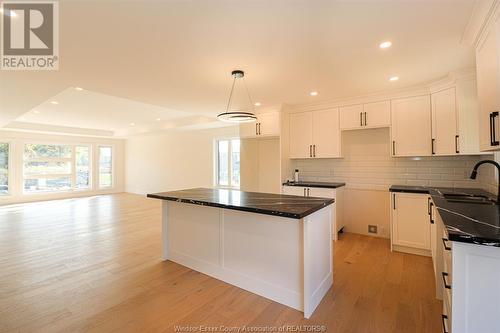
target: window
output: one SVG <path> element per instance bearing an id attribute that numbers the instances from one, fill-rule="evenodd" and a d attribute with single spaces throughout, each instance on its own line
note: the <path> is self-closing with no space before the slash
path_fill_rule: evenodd
<path id="1" fill-rule="evenodd" d="M 79 146 L 52 144 L 26 144 L 24 147 L 24 193 L 30 193 L 51 192 L 90 189 L 90 146 Z"/>
<path id="2" fill-rule="evenodd" d="M 9 169 L 9 144 L 7 143 L 0 143 L 0 195 L 5 195 L 9 193 Z"/>
<path id="3" fill-rule="evenodd" d="M 113 164 L 112 147 L 106 146 L 100 146 L 99 149 L 99 188 L 105 188 L 112 187 L 113 183 Z"/>
<path id="4" fill-rule="evenodd" d="M 90 146 L 75 146 L 75 154 L 76 176 L 76 189 L 88 189 L 91 187 L 90 176 Z"/>
<path id="5" fill-rule="evenodd" d="M 219 140 L 216 142 L 217 158 L 217 172 L 216 176 L 217 180 L 217 186 L 226 187 L 234 187 L 238 188 L 240 185 L 240 139 L 231 139 L 229 140 Z"/>
<path id="6" fill-rule="evenodd" d="M 24 152 L 24 192 L 42 192 L 61 191 L 72 190 L 71 180 L 72 176 L 72 148 L 68 145 L 55 145 L 33 144 L 26 144 Z"/>

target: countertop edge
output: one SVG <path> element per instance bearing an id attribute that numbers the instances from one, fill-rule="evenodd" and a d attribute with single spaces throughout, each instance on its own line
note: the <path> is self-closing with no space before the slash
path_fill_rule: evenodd
<path id="1" fill-rule="evenodd" d="M 274 210 L 270 210 L 248 207 L 236 206 L 203 201 L 190 199 L 185 199 L 174 197 L 162 196 L 154 194 L 147 194 L 147 197 L 150 198 L 183 203 L 227 209 L 242 211 L 259 214 L 281 217 L 296 219 L 302 219 L 312 214 L 317 211 L 330 205 L 336 201 L 333 198 L 327 201 L 323 205 L 319 205 L 301 214 L 287 213 Z"/>
<path id="2" fill-rule="evenodd" d="M 330 184 L 313 184 L 305 182 L 303 183 L 299 183 L 297 184 L 284 182 L 283 184 L 282 182 L 282 186 L 301 187 L 323 188 L 329 188 L 334 189 L 346 186 L 346 183 L 337 183 L 329 185 Z"/>

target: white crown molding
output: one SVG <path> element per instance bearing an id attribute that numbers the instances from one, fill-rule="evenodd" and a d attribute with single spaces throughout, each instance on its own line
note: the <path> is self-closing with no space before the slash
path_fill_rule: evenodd
<path id="1" fill-rule="evenodd" d="M 286 104 L 287 108 L 292 112 L 311 111 L 345 106 L 382 101 L 386 100 L 411 97 L 426 95 L 454 86 L 458 81 L 475 79 L 475 68 L 466 68 L 452 72 L 441 78 L 430 81 L 417 85 L 390 91 L 382 91 L 370 94 L 341 98 L 314 103 L 296 104 Z"/>
<path id="2" fill-rule="evenodd" d="M 476 0 L 472 14 L 462 36 L 462 43 L 476 48 L 483 34 L 489 23 L 500 6 L 500 0 Z"/>
<path id="3" fill-rule="evenodd" d="M 82 136 L 91 137 L 96 137 L 109 138 L 113 137 L 114 133 L 113 131 L 102 130 L 61 126 L 42 124 L 30 123 L 24 122 L 14 121 L 1 128 L 1 130 L 12 131 L 25 132 L 58 135 Z"/>

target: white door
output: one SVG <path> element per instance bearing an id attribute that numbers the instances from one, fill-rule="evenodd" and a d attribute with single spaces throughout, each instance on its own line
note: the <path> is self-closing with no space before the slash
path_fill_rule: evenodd
<path id="1" fill-rule="evenodd" d="M 391 115 L 390 110 L 390 101 L 384 101 L 380 102 L 368 103 L 363 105 L 363 121 L 364 127 L 368 128 L 389 127 L 391 118 L 390 120 Z"/>
<path id="2" fill-rule="evenodd" d="M 492 120 L 490 118 L 493 112 L 500 111 L 500 23 L 496 22 L 487 32 L 483 41 L 479 46 L 476 52 L 477 80 L 478 95 L 480 107 L 480 118 L 479 122 L 480 130 L 480 145 L 481 151 L 500 149 L 500 145 L 495 145 L 493 141 L 500 141 L 500 136 L 498 122 L 499 117 L 497 116 Z M 494 125 L 495 137 L 493 137 L 492 126 Z M 495 123 L 491 126 L 491 121 Z"/>
<path id="3" fill-rule="evenodd" d="M 434 153 L 437 155 L 454 155 L 458 153 L 459 146 L 457 127 L 456 90 L 454 87 L 433 94 L 431 95 L 432 107 L 432 134 L 434 149 Z"/>
<path id="4" fill-rule="evenodd" d="M 285 186 L 287 185 L 283 186 L 283 194 L 290 195 L 302 196 L 306 196 L 306 192 L 305 187 L 293 186 Z"/>
<path id="5" fill-rule="evenodd" d="M 357 129 L 362 128 L 363 124 L 363 104 L 355 105 L 350 106 L 340 107 L 340 120 L 341 126 L 340 124 L 342 130 Z"/>
<path id="6" fill-rule="evenodd" d="M 431 118 L 430 95 L 421 96 L 401 99 L 395 99 L 391 101 L 392 124 L 391 129 L 392 145 L 391 149 L 394 156 L 427 156 L 431 155 Z"/>
<path id="7" fill-rule="evenodd" d="M 392 244 L 397 245 L 421 249 L 430 250 L 431 226 L 428 213 L 428 195 L 422 194 L 396 193 L 392 193 L 393 197 L 393 203 L 392 212 L 393 216 L 392 223 Z"/>
<path id="8" fill-rule="evenodd" d="M 278 136 L 280 132 L 280 121 L 279 112 L 271 112 L 269 113 L 258 114 L 259 131 L 259 135 L 266 136 Z"/>
<path id="9" fill-rule="evenodd" d="M 332 109 L 313 112 L 312 128 L 313 144 L 313 156 L 317 158 L 330 158 L 341 157 L 341 137 L 339 119 L 339 108 Z"/>
<path id="10" fill-rule="evenodd" d="M 296 113 L 290 115 L 290 135 L 289 150 L 290 158 L 308 158 L 312 157 L 312 112 L 304 112 L 302 113 Z"/>

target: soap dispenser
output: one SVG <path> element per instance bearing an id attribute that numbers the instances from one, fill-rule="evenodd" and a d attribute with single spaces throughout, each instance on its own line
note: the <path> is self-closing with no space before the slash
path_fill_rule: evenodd
<path id="1" fill-rule="evenodd" d="M 299 182 L 299 170 L 297 169 L 295 169 L 294 174 L 294 182 Z"/>

